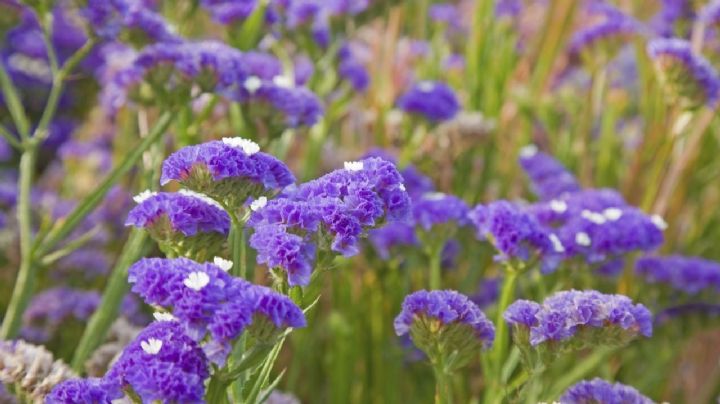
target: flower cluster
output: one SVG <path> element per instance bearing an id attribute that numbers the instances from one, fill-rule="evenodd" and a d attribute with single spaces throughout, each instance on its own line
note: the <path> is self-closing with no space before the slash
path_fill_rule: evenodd
<path id="1" fill-rule="evenodd" d="M 122 398 L 123 394 L 115 387 L 106 381 L 100 378 L 89 378 L 87 379 L 70 379 L 59 384 L 45 397 L 45 404 L 93 403 L 108 404 L 114 400 Z"/>
<path id="2" fill-rule="evenodd" d="M 579 191 L 581 187 L 577 180 L 564 166 L 551 156 L 543 152 L 539 151 L 535 145 L 530 145 L 523 148 L 520 153 L 520 165 L 531 181 L 532 189 L 541 200 L 548 200 L 559 197 L 567 193 Z"/>
<path id="3" fill-rule="evenodd" d="M 684 40 L 672 38 L 674 39 L 656 39 L 649 42 L 647 46 L 647 52 L 654 61 L 655 69 L 660 80 L 664 85 L 670 97 L 684 107 L 690 109 L 698 107 L 704 104 L 711 106 L 716 103 L 720 94 L 720 76 L 710 63 L 702 56 L 693 52 L 690 43 Z"/>
<path id="4" fill-rule="evenodd" d="M 645 278 L 648 282 L 665 284 L 675 289 L 691 295 L 697 294 L 704 290 L 709 289 L 720 292 L 720 263 L 697 257 L 676 256 L 650 256 L 639 259 L 636 263 L 636 273 Z"/>
<path id="5" fill-rule="evenodd" d="M 533 257 L 541 258 L 544 271 L 551 271 L 556 267 L 565 252 L 565 248 L 557 236 L 546 229 L 529 213 L 519 205 L 506 201 L 498 201 L 487 204 L 477 206 L 467 214 L 476 229 L 477 238 L 481 240 L 488 239 L 500 253 L 498 258 L 504 261 L 512 259 L 527 261 Z"/>
<path id="6" fill-rule="evenodd" d="M 230 224 L 230 219 L 228 215 L 217 202 L 203 195 L 183 190 L 178 193 L 157 193 L 147 192 L 139 195 L 135 198 L 138 205 L 129 212 L 125 225 L 146 229 L 166 253 L 173 255 L 194 257 L 200 260 L 214 256 L 220 249 L 229 232 Z"/>
<path id="7" fill-rule="evenodd" d="M 99 37 L 109 40 L 116 39 L 121 33 L 127 33 L 128 40 L 142 44 L 150 42 L 179 42 L 180 38 L 175 34 L 173 28 L 166 22 L 162 16 L 151 9 L 147 0 L 89 0 L 82 13 Z"/>
<path id="8" fill-rule="evenodd" d="M 245 204 L 249 198 L 256 198 L 276 192 L 295 182 L 295 177 L 283 162 L 268 154 L 259 151 L 259 146 L 252 141 L 236 137 L 185 147 L 170 155 L 163 163 L 161 179 L 161 186 L 173 181 L 177 181 L 190 190 L 205 194 L 218 201 L 231 210 L 236 210 Z"/>
<path id="9" fill-rule="evenodd" d="M 343 170 L 337 170 L 315 180 L 302 184 L 282 197 L 271 201 L 253 213 L 248 223 L 255 231 L 250 240 L 250 245 L 258 251 L 258 262 L 273 267 L 278 265 L 288 272 L 290 285 L 308 285 L 310 270 L 313 266 L 316 252 L 332 252 L 351 257 L 359 252 L 359 242 L 365 231 L 389 221 L 403 220 L 409 215 L 410 205 L 400 174 L 392 163 L 379 158 L 369 158 L 356 162 L 347 162 Z"/>
<path id="10" fill-rule="evenodd" d="M 394 321 L 395 332 L 399 337 L 409 333 L 415 345 L 422 350 L 431 358 L 435 359 L 442 357 L 447 359 L 451 353 L 457 352 L 455 367 L 459 367 L 466 363 L 479 348 L 483 347 L 487 348 L 492 345 L 495 334 L 494 326 L 471 300 L 458 292 L 450 290 L 440 290 L 428 291 L 422 290 L 408 295 L 403 302 L 401 311 Z"/>
<path id="11" fill-rule="evenodd" d="M 434 123 L 450 120 L 457 114 L 460 109 L 460 104 L 453 90 L 445 84 L 440 82 L 424 81 L 415 84 L 397 100 L 397 107 L 407 113 L 420 116 Z"/>
<path id="12" fill-rule="evenodd" d="M 601 6 L 590 7 L 590 11 L 605 16 L 604 21 L 582 29 L 575 33 L 570 40 L 569 49 L 570 57 L 577 60 L 581 60 L 594 68 L 602 64 L 608 63 L 615 55 L 621 46 L 626 43 L 627 38 L 640 32 L 641 26 L 639 22 L 609 4 L 601 3 Z"/>
<path id="13" fill-rule="evenodd" d="M 23 314 L 23 320 L 24 326 L 21 332 L 23 337 L 34 342 L 44 342 L 48 340 L 55 329 L 71 318 L 82 321 L 88 319 L 100 302 L 100 295 L 95 291 L 86 291 L 62 287 L 56 287 L 42 292 L 34 296 L 27 309 Z"/>
<path id="14" fill-rule="evenodd" d="M 611 383 L 601 379 L 597 378 L 590 380 L 585 380 L 575 384 L 571 387 L 560 397 L 560 404 L 581 404 L 592 403 L 615 404 L 653 404 L 654 402 L 634 388 L 620 383 Z"/>
<path id="15" fill-rule="evenodd" d="M 0 383 L 5 386 L 13 386 L 16 393 L 34 402 L 41 401 L 57 384 L 76 376 L 72 370 L 60 360 L 54 359 L 53 354 L 43 347 L 33 345 L 21 340 L 14 341 L 0 341 Z"/>
<path id="16" fill-rule="evenodd" d="M 634 304 L 628 297 L 621 295 L 607 295 L 593 290 L 585 291 L 560 291 L 545 299 L 542 305 L 528 300 L 519 300 L 510 305 L 504 314 L 505 320 L 515 328 L 514 338 L 517 344 L 522 346 L 528 344 L 532 346 L 547 345 L 554 350 L 561 351 L 599 345 L 623 345 L 632 339 L 641 335 L 647 337 L 652 335 L 651 313 L 641 304 Z"/>
<path id="17" fill-rule="evenodd" d="M 305 326 L 305 319 L 301 310 L 287 297 L 260 286 L 253 285 L 239 278 L 232 277 L 217 265 L 208 263 L 201 264 L 184 258 L 172 259 L 151 258 L 138 261 L 128 271 L 128 280 L 132 287 L 132 291 L 142 297 L 146 303 L 172 310 L 172 316 L 184 325 L 188 334 L 200 342 L 209 332 L 213 341 L 205 347 L 211 360 L 222 364 L 231 347 L 230 343 L 251 326 L 251 332 L 269 337 L 274 331 Z M 267 319 L 272 326 L 268 326 L 258 319 Z"/>

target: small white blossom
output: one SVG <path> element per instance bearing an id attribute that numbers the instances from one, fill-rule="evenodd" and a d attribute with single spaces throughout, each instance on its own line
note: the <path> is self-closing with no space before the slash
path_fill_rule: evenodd
<path id="1" fill-rule="evenodd" d="M 428 200 L 436 201 L 438 200 L 442 200 L 448 196 L 444 193 L 440 192 L 428 192 L 424 194 L 423 195 L 423 199 Z"/>
<path id="2" fill-rule="evenodd" d="M 253 76 L 249 77 L 244 81 L 243 86 L 250 94 L 254 94 L 256 91 L 262 87 L 262 80 L 256 76 Z"/>
<path id="3" fill-rule="evenodd" d="M 233 262 L 229 260 L 223 259 L 222 257 L 218 257 L 216 256 L 213 261 L 214 265 L 220 267 L 223 271 L 227 272 L 232 268 L 233 264 Z"/>
<path id="4" fill-rule="evenodd" d="M 669 227 L 668 226 L 667 222 L 659 215 L 656 214 L 651 216 L 651 220 L 654 225 L 659 229 L 661 230 L 665 230 Z"/>
<path id="5" fill-rule="evenodd" d="M 603 216 L 607 219 L 611 221 L 616 221 L 620 219 L 622 217 L 623 213 L 621 209 L 617 208 L 608 208 L 603 211 Z"/>
<path id="6" fill-rule="evenodd" d="M 349 162 L 344 162 L 344 169 L 350 171 L 359 171 L 363 170 L 365 164 L 361 161 L 351 161 Z"/>
<path id="7" fill-rule="evenodd" d="M 181 194 L 195 198 L 201 200 L 206 203 L 221 209 L 223 209 L 221 205 L 216 201 L 210 197 L 204 194 L 185 189 L 182 189 L 178 192 Z"/>
<path id="8" fill-rule="evenodd" d="M 200 291 L 202 289 L 207 286 L 210 280 L 209 276 L 203 272 L 191 272 L 188 276 L 183 282 L 185 286 L 196 291 Z"/>
<path id="9" fill-rule="evenodd" d="M 598 213 L 587 210 L 583 210 L 580 215 L 587 220 L 591 222 L 599 225 L 604 224 L 607 220 L 603 214 Z"/>
<path id="10" fill-rule="evenodd" d="M 154 192 L 150 190 L 146 190 L 142 192 L 133 197 L 133 201 L 139 204 L 152 197 L 158 194 L 157 192 Z"/>
<path id="11" fill-rule="evenodd" d="M 531 144 L 520 149 L 520 157 L 523 158 L 530 158 L 536 155 L 538 151 L 537 145 Z"/>
<path id="12" fill-rule="evenodd" d="M 141 341 L 141 347 L 143 351 L 151 355 L 155 355 L 159 352 L 162 347 L 163 343 L 160 339 L 151 338 L 145 341 Z"/>
<path id="13" fill-rule="evenodd" d="M 591 241 L 590 237 L 587 233 L 583 232 L 580 232 L 575 235 L 575 243 L 581 246 L 587 247 L 591 245 Z"/>
<path id="14" fill-rule="evenodd" d="M 402 191 L 406 191 L 406 188 L 404 184 L 400 184 L 399 187 L 400 190 Z"/>
<path id="15" fill-rule="evenodd" d="M 561 214 L 562 213 L 566 212 L 568 207 L 566 202 L 564 201 L 554 199 L 550 201 L 550 208 L 553 212 Z"/>
<path id="16" fill-rule="evenodd" d="M 294 87 L 293 86 L 293 81 L 291 77 L 284 75 L 278 75 L 273 78 L 273 83 L 279 87 L 288 88 Z"/>
<path id="17" fill-rule="evenodd" d="M 566 251 L 562 243 L 556 234 L 552 233 L 548 236 L 552 244 L 554 251 L 558 253 L 562 253 Z"/>
<path id="18" fill-rule="evenodd" d="M 154 311 L 153 316 L 157 321 L 175 321 L 177 320 L 175 316 L 174 317 L 171 313 L 163 312 L 155 312 Z"/>
<path id="19" fill-rule="evenodd" d="M 255 212 L 263 208 L 267 205 L 268 199 L 264 196 L 262 196 L 251 202 L 250 207 L 251 210 Z"/>
<path id="20" fill-rule="evenodd" d="M 229 146 L 242 149 L 246 155 L 250 156 L 260 151 L 260 148 L 258 144 L 251 140 L 238 137 L 234 137 L 230 138 L 226 137 L 222 139 L 223 143 Z"/>
<path id="21" fill-rule="evenodd" d="M 420 83 L 419 82 L 418 89 L 422 92 L 427 93 L 432 92 L 435 87 L 434 83 L 430 81 L 424 81 Z"/>

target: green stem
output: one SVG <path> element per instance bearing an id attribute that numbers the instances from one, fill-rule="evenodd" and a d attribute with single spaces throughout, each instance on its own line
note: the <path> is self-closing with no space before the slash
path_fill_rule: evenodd
<path id="1" fill-rule="evenodd" d="M 8 74 L 4 64 L 0 64 L 0 87 L 16 129 L 23 140 L 29 138 L 30 124 L 26 112 L 18 94 L 17 90 Z"/>
<path id="2" fill-rule="evenodd" d="M 245 239 L 246 237 L 244 229 L 244 223 L 239 219 L 235 213 L 230 214 L 232 226 L 232 256 L 233 264 L 231 274 L 238 277 L 243 277 L 247 278 L 248 274 L 246 272 L 246 264 L 244 259 L 245 251 Z"/>
<path id="3" fill-rule="evenodd" d="M 507 324 L 502 316 L 514 297 L 516 284 L 518 273 L 513 269 L 509 267 L 505 274 L 497 309 L 495 327 L 496 325 L 496 336 L 494 344 L 490 354 L 491 369 L 493 374 L 488 376 L 493 379 L 493 383 L 489 386 L 492 392 L 491 393 L 493 400 L 488 402 L 495 402 L 496 396 L 501 389 L 501 371 L 507 355 L 509 343 L 509 332 Z"/>
<path id="4" fill-rule="evenodd" d="M 2 125 L 0 125 L 0 136 L 1 134 L 11 146 L 18 150 L 22 150 L 24 149 L 24 145 L 6 128 Z"/>
<path id="5" fill-rule="evenodd" d="M 116 319 L 118 309 L 128 289 L 127 274 L 129 266 L 142 256 L 146 245 L 147 234 L 141 229 L 133 229 L 123 250 L 112 272 L 99 306 L 90 319 L 77 347 L 72 360 L 72 367 L 76 372 L 81 373 L 86 360 L 104 339 L 112 323 Z"/>
<path id="6" fill-rule="evenodd" d="M 442 363 L 436 363 L 433 367 L 436 383 L 435 404 L 452 404 L 453 401 L 452 396 L 452 392 L 451 375 L 446 372 Z"/>
<path id="7" fill-rule="evenodd" d="M 18 189 L 17 214 L 19 229 L 21 260 L 19 269 L 12 296 L 5 314 L 0 331 L 0 339 L 10 339 L 16 336 L 21 323 L 21 317 L 33 290 L 36 268 L 33 263 L 32 244 L 32 217 L 30 196 L 37 152 L 36 144 L 31 144 L 22 155 L 19 168 L 20 174 Z"/>
<path id="8" fill-rule="evenodd" d="M 429 286 L 431 290 L 440 290 L 442 283 L 442 270 L 441 266 L 442 260 L 442 252 L 444 243 L 436 243 L 439 245 L 432 248 L 429 255 L 430 263 L 430 267 Z"/>
<path id="9" fill-rule="evenodd" d="M 132 149 L 122 162 L 121 162 L 93 192 L 84 198 L 58 227 L 53 228 L 47 236 L 42 246 L 36 246 L 36 256 L 41 257 L 58 243 L 66 238 L 81 222 L 88 214 L 100 204 L 107 193 L 120 179 L 124 175 L 131 170 L 144 153 L 155 143 L 161 139 L 165 131 L 172 121 L 173 113 L 169 111 L 165 111 L 149 134 L 141 142 L 136 148 Z"/>
<path id="10" fill-rule="evenodd" d="M 218 377 L 214 376 L 210 380 L 206 395 L 206 402 L 211 403 L 223 404 L 228 402 L 227 389 L 227 383 Z"/>

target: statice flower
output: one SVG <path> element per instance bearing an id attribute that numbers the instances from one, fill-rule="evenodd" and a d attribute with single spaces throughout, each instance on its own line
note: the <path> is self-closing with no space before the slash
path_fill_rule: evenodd
<path id="1" fill-rule="evenodd" d="M 243 21 L 249 17 L 258 5 L 258 0 L 202 0 L 200 3 L 202 7 L 208 10 L 213 20 L 225 25 L 234 24 L 234 23 Z"/>
<path id="2" fill-rule="evenodd" d="M 402 305 L 402 310 L 394 321 L 395 332 L 399 337 L 409 333 L 414 344 L 429 356 L 434 361 L 444 358 L 446 361 L 452 355 L 451 363 L 445 363 L 449 368 L 456 369 L 467 363 L 480 348 L 488 348 L 492 345 L 495 334 L 494 326 L 474 303 L 464 295 L 452 290 L 439 290 L 429 291 L 421 290 L 407 296 Z"/>
<path id="3" fill-rule="evenodd" d="M 147 0 L 88 0 L 87 5 L 81 12 L 98 36 L 107 40 L 112 40 L 123 34 L 131 41 L 140 45 L 152 42 L 179 42 L 180 38 L 175 33 L 173 28 L 166 22 L 162 16 L 150 8 Z"/>
<path id="4" fill-rule="evenodd" d="M 483 240 L 487 239 L 493 244 L 500 254 L 497 258 L 502 261 L 517 259 L 523 261 L 528 261 L 534 257 L 542 259 L 542 270 L 547 271 L 553 270 L 557 266 L 565 251 L 565 247 L 557 236 L 542 226 L 535 218 L 519 205 L 506 201 L 497 201 L 486 205 L 478 205 L 468 213 L 468 217 L 476 229 L 476 235 L 478 239 Z"/>
<path id="5" fill-rule="evenodd" d="M 583 291 L 570 290 L 558 292 L 545 299 L 542 305 L 531 301 L 519 300 L 510 305 L 504 314 L 504 318 L 514 329 L 513 337 L 516 343 L 522 348 L 527 346 L 547 348 L 546 352 L 556 353 L 600 345 L 622 346 L 638 336 L 650 337 L 652 333 L 651 313 L 641 304 L 634 304 L 628 297 L 621 295 L 607 295 L 593 290 Z"/>
<path id="6" fill-rule="evenodd" d="M 125 225 L 146 229 L 149 233 L 159 244 L 161 249 L 168 254 L 173 255 L 194 257 L 200 261 L 217 255 L 229 233 L 230 219 L 228 215 L 217 202 L 203 195 L 187 191 L 182 191 L 178 193 L 159 193 L 145 192 L 136 197 L 138 205 L 129 212 Z"/>
<path id="7" fill-rule="evenodd" d="M 192 339 L 186 335 L 181 325 L 173 321 L 160 321 L 153 323 L 140 333 L 134 341 L 129 344 L 104 378 L 110 385 L 122 388 L 130 388 L 146 402 L 154 401 L 196 403 L 202 402 L 205 391 L 205 379 L 209 377 L 208 361 L 200 346 Z"/>
<path id="8" fill-rule="evenodd" d="M 683 107 L 689 109 L 696 108 L 704 104 L 711 106 L 717 102 L 720 91 L 720 77 L 712 65 L 703 56 L 693 52 L 690 43 L 684 40 L 674 38 L 672 39 L 654 39 L 648 43 L 647 52 L 653 61 L 657 75 L 664 86 L 672 102 L 678 102 Z"/>
<path id="9" fill-rule="evenodd" d="M 391 252 L 403 247 L 414 246 L 419 246 L 420 242 L 416 234 L 415 228 L 411 223 L 396 222 L 394 223 L 389 223 L 380 228 L 371 230 L 368 234 L 368 238 L 374 249 L 383 260 L 388 260 L 391 256 Z"/>
<path id="10" fill-rule="evenodd" d="M 641 258 L 637 261 L 635 270 L 637 274 L 645 278 L 648 282 L 664 284 L 690 295 L 694 295 L 708 289 L 715 291 L 720 291 L 720 263 L 696 257 L 673 255 L 675 256 L 650 256 Z"/>
<path id="11" fill-rule="evenodd" d="M 271 155 L 259 151 L 259 146 L 252 141 L 236 137 L 185 147 L 170 155 L 163 163 L 161 181 L 162 186 L 173 180 L 194 191 L 203 193 L 221 202 L 231 210 L 236 210 L 243 206 L 249 198 L 257 198 L 264 195 L 268 196 L 295 182 L 295 177 L 285 164 Z"/>
<path id="12" fill-rule="evenodd" d="M 530 145 L 523 148 L 520 152 L 520 165 L 530 179 L 533 191 L 542 200 L 549 200 L 564 195 L 564 194 L 579 191 L 581 187 L 576 178 L 559 162 L 551 156 L 543 152 L 539 151 L 535 145 Z"/>
<path id="13" fill-rule="evenodd" d="M 438 123 L 452 119 L 457 114 L 460 109 L 460 104 L 453 90 L 445 84 L 440 82 L 424 81 L 415 84 L 404 94 L 397 101 L 397 107 L 407 113 L 420 116 L 434 123 Z"/>
<path id="14" fill-rule="evenodd" d="M 345 44 L 340 50 L 338 54 L 339 61 L 338 70 L 338 74 L 352 85 L 353 89 L 359 92 L 364 92 L 368 87 L 371 80 L 366 68 L 356 56 L 352 44 Z"/>
<path id="15" fill-rule="evenodd" d="M 607 10 L 607 8 L 612 6 L 605 5 L 606 10 L 603 10 L 607 16 L 606 20 L 597 24 L 582 29 L 573 34 L 569 46 L 569 51 L 571 58 L 585 62 L 592 68 L 596 68 L 602 64 L 609 62 L 615 56 L 622 45 L 626 43 L 628 38 L 640 32 L 640 23 L 631 17 L 614 8 Z"/>
<path id="16" fill-rule="evenodd" d="M 469 209 L 466 203 L 461 199 L 456 196 L 437 192 L 423 194 L 420 198 L 413 200 L 412 207 L 412 214 L 414 222 L 424 231 L 429 232 L 436 226 L 453 223 L 457 226 L 462 226 L 468 223 L 468 215 Z"/>
<path id="17" fill-rule="evenodd" d="M 80 321 L 87 320 L 95 310 L 100 301 L 100 294 L 95 291 L 87 291 L 63 287 L 56 287 L 44 291 L 34 296 L 23 314 L 23 326 L 21 333 L 23 337 L 33 342 L 47 342 L 59 327 L 71 318 Z"/>
<path id="18" fill-rule="evenodd" d="M 560 404 L 589 404 L 593 403 L 614 404 L 654 404 L 654 401 L 643 395 L 633 387 L 618 383 L 611 383 L 601 379 L 597 378 L 590 380 L 585 380 L 577 383 L 569 388 L 560 398 Z"/>
<path id="19" fill-rule="evenodd" d="M 284 267 L 293 277 L 291 285 L 305 285 L 308 278 L 307 268 L 312 266 L 313 245 L 317 247 L 317 253 L 331 252 L 351 256 L 359 253 L 359 241 L 366 231 L 390 221 L 399 221 L 407 219 L 410 209 L 410 202 L 402 182 L 402 177 L 392 163 L 378 158 L 370 158 L 355 162 L 347 162 L 344 169 L 334 171 L 318 179 L 302 184 L 283 197 L 270 201 L 252 214 L 248 223 L 257 232 L 251 237 L 250 244 L 259 251 L 258 262 L 270 264 L 290 263 L 293 267 Z"/>
<path id="20" fill-rule="evenodd" d="M 14 341 L 0 341 L 0 383 L 6 386 L 12 386 L 17 394 L 23 397 L 30 402 L 42 402 L 43 398 L 52 390 L 54 386 L 69 379 L 78 377 L 63 361 L 54 359 L 53 354 L 44 347 L 30 344 L 22 340 Z"/>
<path id="21" fill-rule="evenodd" d="M 499 17 L 515 18 L 519 16 L 522 12 L 524 7 L 522 0 L 495 0 L 495 9 L 494 11 L 496 16 Z"/>
<path id="22" fill-rule="evenodd" d="M 692 0 L 662 0 L 662 7 L 654 22 L 659 35 L 663 37 L 683 36 L 687 34 L 693 21 L 696 17 L 696 13 L 693 4 Z"/>
<path id="23" fill-rule="evenodd" d="M 83 248 L 74 251 L 59 261 L 52 274 L 56 278 L 64 277 L 73 274 L 79 274 L 86 279 L 93 279 L 105 275 L 109 272 L 111 263 L 108 255 L 99 249 L 93 248 Z"/>
<path id="24" fill-rule="evenodd" d="M 124 395 L 117 387 L 100 378 L 90 378 L 86 379 L 70 379 L 56 385 L 49 394 L 45 398 L 45 404 L 66 404 L 87 403 L 110 404 L 115 400 L 122 399 Z"/>
<path id="25" fill-rule="evenodd" d="M 428 11 L 429 16 L 432 21 L 445 24 L 454 30 L 458 30 L 462 29 L 462 20 L 457 6 L 450 3 L 436 3 L 431 6 Z"/>

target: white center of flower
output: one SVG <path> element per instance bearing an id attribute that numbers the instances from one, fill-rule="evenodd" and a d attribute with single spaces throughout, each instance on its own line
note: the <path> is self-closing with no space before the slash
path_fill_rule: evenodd
<path id="1" fill-rule="evenodd" d="M 583 232 L 580 232 L 575 235 L 575 243 L 581 246 L 587 247 L 591 245 L 591 241 L 590 237 L 587 233 Z"/>
<path id="2" fill-rule="evenodd" d="M 155 312 L 154 311 L 153 316 L 157 321 L 176 321 L 177 319 L 171 313 L 163 312 Z"/>
<path id="3" fill-rule="evenodd" d="M 146 190 L 142 192 L 133 197 L 134 201 L 139 204 L 152 197 L 158 194 L 157 193 L 150 190 Z"/>
<path id="4" fill-rule="evenodd" d="M 263 208 L 267 205 L 267 198 L 264 196 L 262 196 L 250 203 L 250 209 L 253 211 L 257 211 Z"/>
<path id="5" fill-rule="evenodd" d="M 284 75 L 278 75 L 273 78 L 273 83 L 279 87 L 288 88 L 294 87 L 293 86 L 293 81 L 291 77 Z"/>
<path id="6" fill-rule="evenodd" d="M 233 264 L 233 262 L 229 260 L 224 259 L 221 257 L 217 257 L 216 255 L 213 260 L 214 265 L 220 267 L 223 271 L 227 272 L 232 268 Z"/>
<path id="7" fill-rule="evenodd" d="M 581 212 L 581 216 L 587 220 L 593 223 L 600 225 L 605 223 L 606 219 L 604 215 L 599 213 L 593 212 L 588 210 L 584 210 Z"/>
<path id="8" fill-rule="evenodd" d="M 552 244 L 554 251 L 558 253 L 562 253 L 565 252 L 565 249 L 559 238 L 558 238 L 556 234 L 552 233 L 548 236 Z"/>
<path id="9" fill-rule="evenodd" d="M 617 208 L 608 208 L 603 211 L 603 213 L 604 217 L 609 220 L 611 221 L 615 221 L 619 220 L 622 216 L 623 215 L 623 211 L 621 209 Z"/>
<path id="10" fill-rule="evenodd" d="M 227 137 L 222 139 L 223 143 L 229 146 L 242 149 L 245 154 L 249 156 L 259 152 L 260 148 L 258 144 L 251 140 L 239 137 L 227 138 Z"/>
<path id="11" fill-rule="evenodd" d="M 243 86 L 250 94 L 254 94 L 256 91 L 262 87 L 262 80 L 256 76 L 253 76 L 249 77 L 244 81 Z"/>
<path id="12" fill-rule="evenodd" d="M 427 200 L 431 200 L 435 201 L 440 200 L 446 198 L 446 194 L 441 192 L 430 192 L 423 194 L 423 199 Z"/>
<path id="13" fill-rule="evenodd" d="M 530 158 L 536 155 L 538 151 L 538 149 L 536 145 L 532 144 L 522 147 L 519 153 L 521 158 Z"/>
<path id="14" fill-rule="evenodd" d="M 204 194 L 185 189 L 182 189 L 178 192 L 183 195 L 198 199 L 210 205 L 214 206 L 218 208 L 223 209 L 221 205 L 216 201 L 210 197 Z"/>
<path id="15" fill-rule="evenodd" d="M 203 272 L 191 272 L 188 276 L 183 282 L 185 286 L 196 291 L 200 291 L 202 289 L 207 286 L 210 280 L 209 276 Z"/>
<path id="16" fill-rule="evenodd" d="M 651 216 L 651 220 L 654 225 L 659 229 L 661 230 L 665 230 L 669 227 L 668 226 L 667 222 L 659 215 L 656 214 Z"/>
<path id="17" fill-rule="evenodd" d="M 423 92 L 427 93 L 432 92 L 435 87 L 434 83 L 430 81 L 424 81 L 420 83 L 419 82 L 418 89 L 422 92 Z"/>
<path id="18" fill-rule="evenodd" d="M 155 355 L 159 352 L 162 347 L 163 343 L 160 339 L 151 338 L 145 341 L 141 341 L 141 347 L 143 351 L 151 355 Z"/>
<path id="19" fill-rule="evenodd" d="M 351 161 L 349 162 L 344 162 L 344 169 L 350 171 L 359 171 L 363 170 L 365 164 L 361 161 Z"/>
<path id="20" fill-rule="evenodd" d="M 562 213 L 566 212 L 568 207 L 566 202 L 561 200 L 555 200 L 555 199 L 550 201 L 550 208 L 553 212 L 561 214 Z"/>

